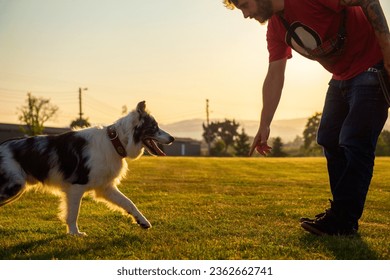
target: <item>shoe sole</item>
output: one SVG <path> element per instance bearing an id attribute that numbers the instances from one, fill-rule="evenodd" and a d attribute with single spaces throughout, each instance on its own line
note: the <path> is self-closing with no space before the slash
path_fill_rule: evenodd
<path id="1" fill-rule="evenodd" d="M 321 231 L 311 226 L 309 226 L 311 225 L 305 222 L 302 222 L 301 225 L 302 228 L 307 231 L 315 235 L 320 236 L 328 235 L 328 234 Z"/>
<path id="2" fill-rule="evenodd" d="M 307 222 L 314 222 L 315 220 L 316 219 L 304 218 L 300 218 L 299 221 L 300 223 Z"/>
<path id="3" fill-rule="evenodd" d="M 354 236 L 358 234 L 357 231 L 353 231 L 349 233 L 341 234 L 331 234 L 324 232 L 323 232 L 316 228 L 311 226 L 309 223 L 303 222 L 301 223 L 301 227 L 310 233 L 311 233 L 318 236 Z"/>

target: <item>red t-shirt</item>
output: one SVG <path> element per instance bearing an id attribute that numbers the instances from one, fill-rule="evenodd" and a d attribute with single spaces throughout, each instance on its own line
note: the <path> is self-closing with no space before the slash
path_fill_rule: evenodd
<path id="1" fill-rule="evenodd" d="M 372 27 L 360 7 L 349 7 L 341 6 L 338 0 L 285 0 L 284 5 L 284 17 L 288 23 L 292 24 L 296 27 L 295 31 L 302 41 L 306 48 L 313 49 L 337 34 L 342 20 L 342 10 L 347 8 L 346 21 L 346 34 L 347 39 L 344 46 L 345 50 L 331 65 L 320 62 L 327 70 L 333 74 L 333 78 L 339 80 L 346 80 L 354 77 L 382 60 L 383 58 L 376 36 Z M 279 17 L 275 15 L 268 21 L 267 40 L 270 62 L 286 58 L 292 58 L 291 49 L 287 41 L 292 39 L 286 36 L 286 28 Z M 292 41 L 293 48 L 298 52 L 304 53 L 305 51 Z"/>

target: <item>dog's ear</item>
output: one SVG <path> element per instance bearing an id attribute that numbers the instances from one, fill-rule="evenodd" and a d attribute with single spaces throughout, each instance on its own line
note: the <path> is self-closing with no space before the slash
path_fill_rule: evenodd
<path id="1" fill-rule="evenodd" d="M 136 109 L 137 111 L 141 116 L 145 114 L 146 112 L 146 106 L 145 101 L 140 101 L 142 102 L 139 102 Z"/>

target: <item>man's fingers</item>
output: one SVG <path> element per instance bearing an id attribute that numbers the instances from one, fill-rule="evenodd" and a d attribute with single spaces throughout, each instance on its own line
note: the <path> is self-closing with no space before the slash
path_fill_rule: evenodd
<path id="1" fill-rule="evenodd" d="M 266 144 L 268 143 L 263 143 L 257 146 L 256 147 L 257 152 L 262 155 L 265 156 L 270 153 L 271 153 L 271 149 L 272 149 L 271 147 Z"/>
<path id="2" fill-rule="evenodd" d="M 257 144 L 255 143 L 253 143 L 250 149 L 249 156 L 252 156 L 256 148 Z"/>
<path id="3" fill-rule="evenodd" d="M 268 146 L 267 142 L 263 143 L 255 143 L 255 141 L 252 145 L 251 150 L 250 148 L 249 156 L 252 156 L 255 150 L 260 154 L 264 156 L 265 156 L 270 153 L 272 148 L 269 146 Z"/>

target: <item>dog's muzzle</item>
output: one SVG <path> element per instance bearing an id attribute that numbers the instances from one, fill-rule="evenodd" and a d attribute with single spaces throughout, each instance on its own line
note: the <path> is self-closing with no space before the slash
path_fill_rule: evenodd
<path id="1" fill-rule="evenodd" d="M 170 135 L 164 131 L 160 131 L 160 135 L 157 137 L 146 137 L 142 139 L 142 142 L 145 147 L 150 154 L 156 156 L 166 156 L 166 155 L 159 146 L 158 144 L 167 145 L 168 145 L 172 144 L 175 139 Z"/>

